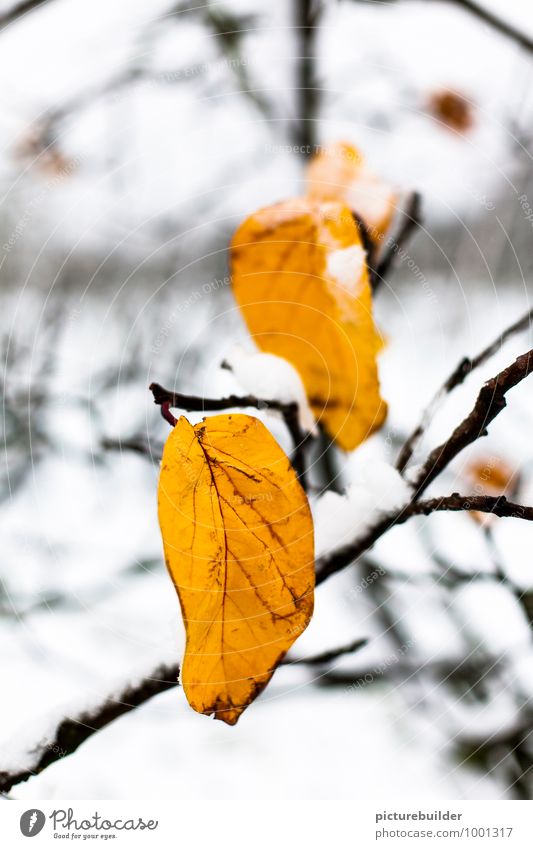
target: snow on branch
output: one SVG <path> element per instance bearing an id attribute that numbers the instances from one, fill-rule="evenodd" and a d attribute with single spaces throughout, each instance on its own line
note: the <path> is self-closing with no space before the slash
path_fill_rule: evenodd
<path id="1" fill-rule="evenodd" d="M 81 712 L 76 716 L 63 718 L 48 737 L 40 742 L 14 769 L 0 771 L 0 793 L 8 793 L 12 787 L 38 774 L 55 762 L 77 750 L 80 745 L 96 732 L 102 729 L 119 717 L 134 709 L 154 696 L 176 686 L 180 668 L 176 665 L 161 665 L 149 676 L 134 684 L 130 684 L 117 695 L 109 696 L 102 704 Z"/>
<path id="2" fill-rule="evenodd" d="M 349 565 L 392 527 L 403 523 L 412 517 L 440 511 L 472 510 L 533 521 L 533 508 L 509 502 L 504 497 L 464 496 L 454 493 L 447 497 L 418 501 L 419 496 L 429 484 L 463 448 L 485 433 L 488 425 L 506 406 L 505 394 L 533 371 L 533 351 L 529 351 L 519 357 L 509 366 L 483 385 L 472 411 L 455 430 L 447 441 L 432 451 L 417 478 L 414 495 L 410 502 L 393 513 L 386 514 L 355 541 L 322 558 L 317 562 L 316 583 L 320 584 L 329 576 Z M 154 673 L 137 684 L 126 687 L 118 696 L 109 698 L 100 706 L 61 720 L 51 735 L 31 752 L 23 764 L 12 770 L 0 771 L 0 792 L 7 793 L 13 786 L 43 771 L 46 767 L 74 751 L 93 734 L 123 715 L 158 694 L 177 685 L 179 670 L 177 665 L 159 667 Z M 169 416 L 169 406 L 180 406 L 184 409 L 205 410 L 218 410 L 236 406 L 267 407 L 283 412 L 285 405 L 278 401 L 262 402 L 252 396 L 241 397 L 233 396 L 223 399 L 207 399 L 170 392 L 153 383 L 151 387 L 156 403 L 165 406 Z M 357 640 L 349 645 L 311 657 L 299 659 L 285 659 L 284 664 L 322 664 L 361 647 L 365 641 Z"/>
<path id="3" fill-rule="evenodd" d="M 467 377 L 476 369 L 487 362 L 491 357 L 495 355 L 512 336 L 530 327 L 533 319 L 533 308 L 523 316 L 499 334 L 497 338 L 473 358 L 464 357 L 445 381 L 424 411 L 419 423 L 404 443 L 397 461 L 396 467 L 401 473 L 405 470 L 422 436 L 431 422 L 444 398 L 464 382 Z"/>
<path id="4" fill-rule="evenodd" d="M 463 449 L 481 437 L 486 435 L 488 426 L 506 406 L 506 393 L 523 380 L 533 371 L 533 349 L 520 356 L 510 365 L 485 383 L 482 387 L 473 408 L 466 418 L 461 422 L 447 440 L 432 451 L 418 472 L 413 483 L 416 500 L 429 485 Z"/>
<path id="5" fill-rule="evenodd" d="M 501 496 L 497 498 L 452 495 L 448 497 L 417 503 L 420 496 L 428 486 L 464 448 L 486 434 L 488 426 L 506 406 L 506 393 L 529 375 L 533 369 L 533 351 L 528 351 L 516 359 L 513 363 L 483 385 L 472 410 L 445 442 L 432 451 L 418 473 L 413 483 L 414 493 L 411 501 L 396 511 L 386 513 L 354 541 L 319 559 L 316 570 L 316 583 L 320 584 L 331 575 L 349 565 L 366 551 L 393 526 L 403 523 L 413 516 L 446 510 L 474 510 L 533 521 L 533 508 L 511 503 Z"/>
<path id="6" fill-rule="evenodd" d="M 0 771 L 0 793 L 6 794 L 15 786 L 42 772 L 49 766 L 76 751 L 82 743 L 120 717 L 148 701 L 152 698 L 178 685 L 179 665 L 173 664 L 160 666 L 150 674 L 134 684 L 127 685 L 118 695 L 110 695 L 101 704 L 81 712 L 76 716 L 62 718 L 46 737 L 26 755 L 16 767 Z M 355 652 L 367 644 L 367 640 L 359 638 L 346 645 L 304 658 L 287 657 L 282 660 L 280 665 L 292 666 L 297 665 L 317 666 L 328 663 L 338 658 Z"/>
<path id="7" fill-rule="evenodd" d="M 224 398 L 212 399 L 188 395 L 168 390 L 156 383 L 152 383 L 149 387 L 154 397 L 154 403 L 160 406 L 162 415 L 173 427 L 177 421 L 170 412 L 170 408 L 177 408 L 189 411 L 204 412 L 211 412 L 237 408 L 251 408 L 259 410 L 271 410 L 281 414 L 293 441 L 295 450 L 292 460 L 295 470 L 303 484 L 305 475 L 304 448 L 309 435 L 302 430 L 299 418 L 299 408 L 297 402 L 285 402 L 275 399 L 260 399 L 252 395 L 241 396 L 231 395 Z"/>

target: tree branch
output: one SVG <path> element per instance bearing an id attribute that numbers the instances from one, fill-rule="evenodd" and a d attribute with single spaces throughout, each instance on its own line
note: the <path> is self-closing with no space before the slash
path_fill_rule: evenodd
<path id="1" fill-rule="evenodd" d="M 153 445 L 143 436 L 135 436 L 128 439 L 117 439 L 109 437 L 102 437 L 100 444 L 103 451 L 114 451 L 118 452 L 129 451 L 160 461 L 162 454 L 163 446 L 158 444 Z"/>
<path id="2" fill-rule="evenodd" d="M 533 521 L 533 508 L 507 501 L 504 496 L 491 497 L 487 496 L 465 496 L 454 493 L 450 496 L 431 499 L 422 502 L 412 501 L 397 511 L 385 515 L 355 541 L 321 558 L 316 565 L 316 585 L 320 584 L 333 574 L 348 566 L 363 554 L 382 536 L 393 527 L 404 523 L 414 516 L 425 515 L 441 511 L 475 511 L 493 514 L 500 517 L 520 518 L 529 521 Z"/>
<path id="3" fill-rule="evenodd" d="M 409 239 L 413 231 L 419 227 L 422 221 L 421 210 L 421 195 L 417 192 L 412 192 L 409 196 L 405 209 L 402 210 L 402 222 L 396 234 L 387 239 L 382 257 L 378 261 L 376 268 L 371 273 L 372 291 L 376 292 L 380 285 L 386 278 L 390 270 L 395 258 Z"/>
<path id="4" fill-rule="evenodd" d="M 526 506 L 509 501 L 503 495 L 497 496 L 489 496 L 461 495 L 457 492 L 449 496 L 439 497 L 418 502 L 412 502 L 406 509 L 402 522 L 416 515 L 429 515 L 434 512 L 447 511 L 457 512 L 462 511 L 473 511 L 492 514 L 504 518 L 519 518 L 529 521 L 533 521 L 533 507 Z"/>
<path id="5" fill-rule="evenodd" d="M 529 328 L 533 319 L 533 308 L 507 328 L 491 343 L 474 358 L 464 357 L 440 388 L 424 411 L 419 423 L 405 442 L 400 452 L 396 466 L 399 472 L 403 472 L 412 456 L 421 437 L 434 417 L 444 398 L 465 381 L 465 380 L 473 371 L 486 362 L 501 349 L 506 341 L 517 333 Z"/>
<path id="6" fill-rule="evenodd" d="M 296 93 L 297 101 L 297 114 L 293 126 L 293 138 L 296 145 L 305 158 L 315 153 L 315 128 L 314 124 L 319 98 L 319 89 L 315 76 L 315 42 L 317 31 L 317 22 L 314 10 L 314 0 L 293 0 L 294 6 L 295 29 L 298 36 L 298 45 L 296 53 L 297 69 Z"/>
<path id="7" fill-rule="evenodd" d="M 50 765 L 73 753 L 92 735 L 106 727 L 116 719 L 138 707 L 157 695 L 178 686 L 179 664 L 159 666 L 153 673 L 134 685 L 129 685 L 117 695 L 110 697 L 102 704 L 75 717 L 65 718 L 59 723 L 52 736 L 42 741 L 28 755 L 28 765 L 23 768 L 12 771 L 0 771 L 0 793 L 8 793 L 12 787 L 27 780 L 40 773 Z M 305 658 L 284 658 L 280 665 L 322 665 L 342 656 L 356 651 L 367 643 L 367 639 L 357 639 L 347 645 L 316 655 Z"/>
<path id="8" fill-rule="evenodd" d="M 149 388 L 154 397 L 154 403 L 160 406 L 162 414 L 171 425 L 175 425 L 176 420 L 169 411 L 170 407 L 199 412 L 212 412 L 235 408 L 253 408 L 259 410 L 271 410 L 281 414 L 292 438 L 295 450 L 292 459 L 293 465 L 303 486 L 305 486 L 305 461 L 304 450 L 309 438 L 309 434 L 304 432 L 300 425 L 298 404 L 294 402 L 285 403 L 275 399 L 269 400 L 259 399 L 252 395 L 242 396 L 231 395 L 221 399 L 211 399 L 188 395 L 167 390 L 156 383 L 152 383 Z"/>
<path id="9" fill-rule="evenodd" d="M 297 658 L 285 657 L 280 664 L 281 666 L 308 665 L 312 666 L 325 664 L 340 657 L 348 654 L 352 654 L 364 646 L 369 642 L 366 638 L 360 638 L 344 646 L 334 649 L 312 656 L 304 658 Z"/>
<path id="10" fill-rule="evenodd" d="M 7 793 L 14 786 L 31 778 L 62 758 L 75 752 L 79 746 L 96 732 L 102 729 L 119 717 L 127 713 L 150 699 L 154 696 L 176 686 L 179 673 L 179 665 L 162 665 L 151 674 L 135 685 L 129 685 L 117 695 L 109 698 L 102 704 L 75 717 L 69 717 L 62 720 L 57 727 L 52 737 L 44 740 L 28 755 L 28 765 L 12 772 L 0 770 L 0 793 Z"/>
<path id="11" fill-rule="evenodd" d="M 23 2 L 16 4 L 11 8 L 0 14 L 0 31 L 4 29 L 30 12 L 39 8 L 47 4 L 50 0 L 23 0 Z"/>
<path id="12" fill-rule="evenodd" d="M 486 435 L 488 426 L 506 406 L 506 393 L 529 375 L 533 369 L 533 349 L 516 358 L 513 363 L 483 385 L 472 410 L 447 440 L 432 451 L 418 473 L 413 484 L 415 491 L 414 500 L 418 499 L 427 487 L 462 450 L 482 436 Z"/>
<path id="13" fill-rule="evenodd" d="M 524 48 L 533 52 L 533 39 L 520 30 L 493 13 L 480 4 L 471 0 L 447 0 L 452 3 L 470 13 L 493 28 L 497 32 L 511 39 Z M 379 2 L 380 5 L 388 5 L 382 0 L 357 0 L 364 3 L 375 2 Z"/>
<path id="14" fill-rule="evenodd" d="M 449 1 L 471 13 L 501 34 L 511 39 L 521 46 L 529 51 L 533 51 L 533 39 L 518 29 L 492 13 L 485 7 L 472 0 L 449 0 Z"/>

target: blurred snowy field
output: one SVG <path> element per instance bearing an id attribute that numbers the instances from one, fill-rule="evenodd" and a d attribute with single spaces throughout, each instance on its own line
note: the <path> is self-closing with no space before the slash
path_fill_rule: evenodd
<path id="1" fill-rule="evenodd" d="M 293 104 L 290 18 L 281 0 L 264 9 L 238 0 L 224 7 L 258 16 L 243 41 L 246 70 L 271 107 L 266 115 L 239 91 L 239 83 L 201 23 L 184 15 L 169 24 L 166 3 L 116 2 L 90 14 L 83 0 L 57 0 L 0 34 L 1 247 L 4 463 L 0 507 L 0 656 L 4 674 L 0 769 L 7 768 L 44 735 L 53 717 L 71 715 L 161 664 L 180 659 L 184 641 L 177 601 L 164 567 L 156 513 L 158 458 L 167 429 L 146 388 L 152 380 L 206 396 L 245 390 L 220 362 L 253 351 L 228 286 L 225 246 L 238 221 L 257 207 L 301 191 L 301 162 L 288 148 L 287 129 Z M 495 578 L 495 556 L 519 592 L 533 592 L 533 527 L 512 519 L 497 521 L 491 543 L 470 516 L 446 514 L 414 520 L 378 541 L 370 557 L 389 571 L 384 598 L 362 589 L 363 571 L 349 570 L 319 587 L 314 620 L 293 651 L 303 657 L 365 636 L 369 644 L 325 669 L 283 668 L 235 729 L 194 714 L 176 687 L 98 733 L 76 752 L 12 792 L 14 798 L 500 798 L 510 792 L 513 771 L 498 763 L 492 777 L 467 748 L 522 728 L 533 698 L 533 651 L 529 623 L 513 592 Z M 388 466 L 434 392 L 463 356 L 475 354 L 531 306 L 531 225 L 518 198 L 533 195 L 530 142 L 531 57 L 447 3 L 346 4 L 328 3 L 319 49 L 323 101 L 316 130 L 321 141 L 345 137 L 363 147 L 372 163 L 397 185 L 423 193 L 424 226 L 407 248 L 417 270 L 401 263 L 376 298 L 376 319 L 388 343 L 381 357 L 381 381 L 391 412 L 383 430 L 345 461 L 343 483 L 350 488 L 350 501 L 330 493 L 314 505 L 320 550 L 356 534 L 364 502 L 375 510 L 395 501 L 397 484 Z M 509 394 L 508 409 L 491 425 L 489 436 L 464 453 L 432 489 L 433 495 L 468 491 L 467 467 L 472 459 L 497 458 L 520 470 L 519 502 L 533 504 L 532 392 L 527 381 Z M 443 439 L 469 410 L 482 382 L 532 345 L 524 332 L 454 392 L 425 436 L 418 458 Z M 472 133 L 460 136 L 431 117 L 426 106 L 432 91 L 455 86 L 473 103 Z M 474 691 L 447 686 L 438 668 L 454 669 L 465 657 L 489 664 L 494 674 Z M 58 126 L 53 148 L 67 164 L 50 163 L 50 150 L 27 146 L 49 109 L 81 102 Z M 450 584 L 434 579 L 435 553 L 439 562 L 487 577 Z M 101 88 L 131 61 L 149 76 L 102 94 Z M 380 613 L 390 610 L 407 649 L 405 659 Z M 282 423 L 272 414 L 260 413 L 282 445 L 291 446 Z M 348 680 L 371 670 L 364 687 L 332 682 L 331 671 Z M 524 4 L 517 0 L 504 11 L 525 27 Z M 141 439 L 149 456 L 127 446 Z"/>

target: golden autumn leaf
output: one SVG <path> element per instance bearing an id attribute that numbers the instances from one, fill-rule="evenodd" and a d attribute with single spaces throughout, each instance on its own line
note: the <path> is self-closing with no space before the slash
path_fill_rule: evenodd
<path id="1" fill-rule="evenodd" d="M 313 412 L 342 449 L 352 450 L 382 424 L 386 415 L 386 404 L 380 397 L 376 356 L 382 344 L 372 318 L 372 299 L 364 250 L 358 228 L 349 209 L 338 202 L 323 203 L 306 198 L 298 198 L 263 209 L 250 216 L 238 229 L 231 243 L 231 263 L 233 291 L 249 329 L 260 349 L 285 358 L 295 366 L 303 381 Z"/>
<path id="2" fill-rule="evenodd" d="M 232 725 L 267 684 L 277 664 L 309 622 L 313 609 L 314 573 L 313 525 L 307 498 L 289 461 L 269 431 L 259 420 L 245 414 L 213 416 L 194 426 L 182 415 L 165 444 L 159 483 L 159 517 L 167 566 L 179 596 L 186 632 L 186 647 L 180 680 L 190 705 L 199 713 L 210 714 Z"/>
<path id="3" fill-rule="evenodd" d="M 380 242 L 389 228 L 398 199 L 392 188 L 369 168 L 359 150 L 351 144 L 344 142 L 338 142 L 320 149 L 319 153 L 310 161 L 307 172 L 308 193 L 311 197 L 321 200 L 335 200 L 342 201 L 362 219 L 373 242 Z"/>

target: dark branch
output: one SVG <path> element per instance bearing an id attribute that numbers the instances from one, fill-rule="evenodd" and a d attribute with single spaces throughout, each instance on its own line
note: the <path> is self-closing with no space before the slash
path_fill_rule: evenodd
<path id="1" fill-rule="evenodd" d="M 295 658 L 287 657 L 283 659 L 280 665 L 312 665 L 310 666 L 326 664 L 342 656 L 356 652 L 367 644 L 368 640 L 364 638 L 360 638 L 344 646 L 334 649 L 326 651 L 317 655 L 304 658 Z"/>
<path id="2" fill-rule="evenodd" d="M 507 501 L 504 496 L 493 497 L 485 496 L 466 496 L 454 493 L 450 496 L 431 499 L 421 502 L 412 501 L 398 511 L 384 515 L 379 521 L 353 542 L 322 558 L 317 562 L 316 575 L 316 585 L 320 584 L 333 574 L 348 566 L 363 554 L 382 536 L 393 527 L 404 523 L 414 516 L 425 515 L 441 511 L 475 511 L 494 514 L 499 517 L 509 517 L 533 521 L 533 508 Z"/>
<path id="3" fill-rule="evenodd" d="M 295 31 L 298 37 L 298 44 L 296 52 L 297 68 L 296 66 L 297 79 L 296 83 L 297 113 L 293 126 L 293 138 L 296 145 L 304 157 L 308 157 L 315 152 L 315 119 L 318 107 L 320 91 L 315 76 L 315 41 L 317 33 L 317 20 L 314 12 L 315 0 L 295 0 Z"/>
<path id="4" fill-rule="evenodd" d="M 118 695 L 107 699 L 103 704 L 76 717 L 63 719 L 57 727 L 53 736 L 42 741 L 28 756 L 28 767 L 11 772 L 0 770 L 0 793 L 8 793 L 12 787 L 38 774 L 52 764 L 73 753 L 90 737 L 107 726 L 116 719 L 141 705 L 157 695 L 178 686 L 179 665 L 162 665 L 138 684 L 128 686 Z M 343 655 L 354 652 L 367 643 L 366 639 L 358 639 L 347 645 L 307 658 L 285 658 L 280 665 L 319 665 L 327 663 Z"/>
<path id="5" fill-rule="evenodd" d="M 473 409 L 455 430 L 447 441 L 433 450 L 422 467 L 414 483 L 414 493 L 412 501 L 397 511 L 383 515 L 378 521 L 355 541 L 322 558 L 316 563 L 316 585 L 320 584 L 330 576 L 348 566 L 364 553 L 384 534 L 394 526 L 402 524 L 415 515 L 427 514 L 441 510 L 474 510 L 529 520 L 533 519 L 533 509 L 508 502 L 501 496 L 497 498 L 452 495 L 449 499 L 443 498 L 417 503 L 417 499 L 427 487 L 462 450 L 481 436 L 486 434 L 488 426 L 506 406 L 506 393 L 529 375 L 533 369 L 533 351 L 529 351 L 519 357 L 509 366 L 484 384 L 480 391 Z"/>
<path id="6" fill-rule="evenodd" d="M 501 34 L 511 39 L 524 48 L 533 52 L 533 39 L 518 29 L 492 13 L 488 9 L 472 0 L 450 0 L 455 4 L 468 11 L 490 26 Z"/>
<path id="7" fill-rule="evenodd" d="M 461 661 L 445 661 L 438 659 L 431 659 L 425 662 L 421 661 L 412 661 L 408 657 L 393 653 L 381 662 L 364 669 L 354 670 L 335 670 L 327 671 L 316 680 L 316 685 L 324 687 L 342 687 L 346 690 L 354 691 L 363 687 L 385 680 L 398 681 L 398 685 L 423 672 L 428 671 L 442 682 L 452 681 L 459 678 L 474 680 L 481 680 L 492 672 L 494 663 L 490 661 L 474 660 L 467 658 Z"/>
<path id="8" fill-rule="evenodd" d="M 533 308 L 513 324 L 507 328 L 491 343 L 474 358 L 463 358 L 438 391 L 424 412 L 419 423 L 403 445 L 395 467 L 401 472 L 404 471 L 415 450 L 418 443 L 445 397 L 457 387 L 462 384 L 473 371 L 486 362 L 499 351 L 506 341 L 514 335 L 529 328 L 533 319 Z"/>
<path id="9" fill-rule="evenodd" d="M 448 2 L 453 3 L 476 17 L 490 26 L 496 31 L 514 41 L 522 47 L 533 52 L 533 39 L 520 30 L 493 13 L 480 4 L 471 0 L 448 0 Z M 375 2 L 379 2 L 380 6 L 388 5 L 381 0 L 357 0 L 364 3 Z"/>
<path id="10" fill-rule="evenodd" d="M 77 750 L 79 746 L 96 732 L 101 730 L 119 717 L 136 708 L 153 697 L 177 685 L 179 670 L 177 665 L 159 667 L 154 673 L 137 684 L 128 686 L 119 694 L 106 700 L 103 704 L 76 717 L 62 719 L 52 737 L 44 740 L 28 755 L 28 766 L 13 772 L 0 771 L 0 793 L 7 793 L 14 786 L 38 774 L 55 762 Z"/>
<path id="11" fill-rule="evenodd" d="M 447 440 L 432 451 L 418 473 L 413 484 L 415 491 L 414 499 L 418 499 L 427 487 L 462 450 L 479 438 L 486 435 L 488 426 L 506 406 L 506 393 L 529 375 L 533 369 L 533 351 L 528 351 L 516 359 L 513 363 L 483 385 L 472 410 Z"/>
<path id="12" fill-rule="evenodd" d="M 39 8 L 47 4 L 50 0 L 23 0 L 23 2 L 16 4 L 11 8 L 0 14 L 0 30 L 4 29 L 30 12 Z"/>
<path id="13" fill-rule="evenodd" d="M 292 462 L 303 486 L 305 482 L 305 464 L 304 449 L 309 437 L 301 428 L 299 420 L 299 411 L 297 402 L 284 403 L 275 399 L 269 400 L 259 399 L 252 395 L 242 396 L 231 395 L 221 399 L 211 399 L 174 392 L 165 389 L 157 383 L 152 383 L 149 387 L 154 397 L 154 402 L 161 407 L 162 413 L 172 426 L 177 422 L 169 412 L 169 407 L 198 412 L 212 412 L 235 408 L 253 408 L 259 410 L 271 410 L 281 414 L 290 433 L 295 449 Z"/>
<path id="14" fill-rule="evenodd" d="M 402 522 L 413 516 L 420 515 L 427 515 L 440 511 L 450 511 L 454 512 L 465 511 L 475 511 L 485 513 L 489 513 L 502 518 L 518 518 L 533 522 L 533 508 L 509 501 L 503 495 L 497 496 L 466 496 L 455 493 L 449 496 L 435 498 L 411 503 L 405 513 Z"/>
<path id="15" fill-rule="evenodd" d="M 422 220 L 421 215 L 421 195 L 417 192 L 412 192 L 409 196 L 405 209 L 402 210 L 402 222 L 395 236 L 388 238 L 384 248 L 383 253 L 376 267 L 371 273 L 371 280 L 374 293 L 386 278 L 389 273 L 395 258 L 409 239 L 413 231 L 417 229 L 420 225 Z"/>
<path id="16" fill-rule="evenodd" d="M 162 453 L 162 446 L 158 444 L 152 445 L 144 436 L 135 436 L 128 439 L 116 439 L 109 437 L 103 437 L 101 441 L 102 450 L 107 451 L 115 451 L 117 452 L 128 451 L 152 458 L 160 461 Z"/>

